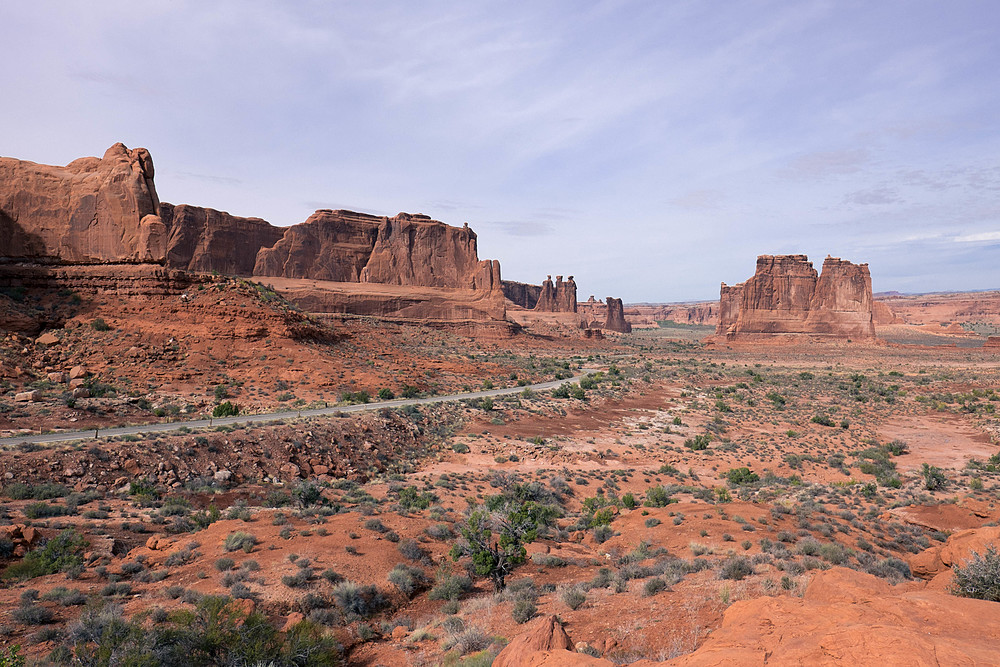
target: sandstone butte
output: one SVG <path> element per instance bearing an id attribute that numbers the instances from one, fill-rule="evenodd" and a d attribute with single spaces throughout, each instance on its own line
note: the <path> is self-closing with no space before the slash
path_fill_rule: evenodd
<path id="1" fill-rule="evenodd" d="M 822 273 L 818 274 L 805 255 L 763 255 L 758 257 L 754 276 L 743 283 L 731 286 L 723 283 L 720 290 L 719 321 L 716 334 L 729 340 L 752 339 L 766 339 L 777 334 L 807 334 L 856 339 L 873 339 L 875 335 L 871 279 L 867 264 L 858 264 L 828 256 L 824 261 Z"/>
<path id="2" fill-rule="evenodd" d="M 734 602 L 724 613 L 722 624 L 692 653 L 663 662 L 644 660 L 633 663 L 633 667 L 673 666 L 694 667 L 725 665 L 835 665 L 847 664 L 914 665 L 996 665 L 996 648 L 1000 643 L 1000 619 L 995 602 L 958 597 L 950 592 L 952 565 L 967 561 L 972 551 L 981 553 L 1000 538 L 1000 527 L 987 527 L 956 532 L 944 543 L 912 557 L 913 573 L 930 580 L 893 586 L 872 575 L 838 566 L 815 574 L 802 596 L 762 597 Z M 503 667 L 510 665 L 545 667 L 576 665 L 610 666 L 616 663 L 578 653 L 571 638 L 554 616 L 540 618 L 527 632 L 513 639 L 492 664 Z"/>
<path id="3" fill-rule="evenodd" d="M 64 167 L 42 165 L 10 158 L 0 158 L 0 255 L 9 259 L 51 264 L 153 263 L 180 270 L 257 277 L 449 289 L 454 293 L 412 296 L 404 292 L 377 293 L 378 309 L 389 310 L 399 301 L 424 303 L 411 311 L 421 316 L 457 311 L 475 319 L 505 319 L 499 261 L 478 259 L 476 234 L 467 225 L 458 229 L 423 215 L 402 213 L 388 218 L 347 211 L 318 210 L 303 223 L 282 229 L 259 218 L 245 218 L 202 207 L 161 203 L 155 190 L 153 161 L 145 148 L 129 149 L 121 143 L 112 146 L 102 158 L 81 158 Z M 462 301 L 462 308 L 439 308 L 440 303 Z"/>

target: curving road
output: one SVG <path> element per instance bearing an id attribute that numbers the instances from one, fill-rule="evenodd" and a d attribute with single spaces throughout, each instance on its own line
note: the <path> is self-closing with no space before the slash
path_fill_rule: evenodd
<path id="1" fill-rule="evenodd" d="M 526 389 L 541 391 L 552 389 L 568 382 L 578 382 L 591 373 L 587 372 L 570 378 L 516 387 L 485 390 L 461 394 L 395 400 L 331 407 L 217 418 L 88 430 L 84 431 L 65 431 L 41 434 L 16 436 L 0 439 L 0 448 L 25 443 L 48 444 L 86 439 L 178 431 L 183 428 L 200 429 L 226 425 L 261 423 L 320 416 L 327 416 L 389 408 L 500 396 L 520 393 Z"/>

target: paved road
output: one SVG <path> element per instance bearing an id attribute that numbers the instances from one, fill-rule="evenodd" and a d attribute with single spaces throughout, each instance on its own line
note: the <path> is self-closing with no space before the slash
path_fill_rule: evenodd
<path id="1" fill-rule="evenodd" d="M 470 393 L 407 399 L 400 399 L 362 404 L 239 416 L 111 428 L 83 431 L 66 431 L 42 434 L 17 436 L 0 439 L 0 448 L 24 443 L 47 444 L 93 438 L 171 432 L 185 428 L 194 430 L 227 425 L 261 423 L 310 417 L 328 416 L 389 408 L 500 396 L 520 393 L 527 388 L 537 391 L 553 389 L 566 382 L 578 382 L 590 372 L 566 379 L 550 381 L 526 386 L 485 390 Z"/>

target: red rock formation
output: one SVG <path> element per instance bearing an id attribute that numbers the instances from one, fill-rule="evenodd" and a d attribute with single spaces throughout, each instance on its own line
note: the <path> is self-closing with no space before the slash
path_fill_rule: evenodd
<path id="1" fill-rule="evenodd" d="M 625 310 L 625 317 L 634 327 L 641 326 L 652 328 L 657 328 L 659 322 L 666 321 L 694 325 L 717 325 L 719 320 L 719 301 L 697 303 L 657 304 L 632 304 Z"/>
<path id="2" fill-rule="evenodd" d="M 866 264 L 856 265 L 830 256 L 825 260 L 823 274 L 819 276 L 805 255 L 763 256 L 758 257 L 755 275 L 740 285 L 729 287 L 723 284 L 720 297 L 720 322 L 717 331 L 731 338 L 748 337 L 771 334 L 813 334 L 859 338 L 874 338 L 870 273 Z"/>
<path id="3" fill-rule="evenodd" d="M 401 213 L 394 217 L 382 219 L 370 257 L 360 276 L 360 282 L 403 285 L 416 285 L 438 287 L 471 288 L 481 269 L 477 253 L 477 236 L 466 224 L 461 228 L 452 227 L 423 215 Z"/>
<path id="4" fill-rule="evenodd" d="M 743 291 L 744 284 L 740 283 L 732 286 L 728 286 L 723 281 L 720 288 L 719 321 L 717 327 L 717 334 L 722 335 L 729 333 L 731 327 L 735 327 L 739 314 Z"/>
<path id="5" fill-rule="evenodd" d="M 1000 336 L 989 336 L 984 344 L 984 348 L 1000 348 Z"/>
<path id="6" fill-rule="evenodd" d="M 382 219 L 374 216 L 347 211 L 322 209 L 317 211 L 303 223 L 287 228 L 279 241 L 269 248 L 263 248 L 257 253 L 253 274 L 259 276 L 269 276 L 291 278 L 304 278 L 337 282 L 360 282 L 362 272 L 371 256 Z"/>
<path id="7" fill-rule="evenodd" d="M 623 333 L 631 333 L 632 329 L 630 324 L 625 319 L 624 314 L 623 303 L 621 299 L 612 297 L 606 297 L 607 311 L 606 317 L 603 329 Z"/>
<path id="8" fill-rule="evenodd" d="M 188 205 L 174 205 L 163 202 L 160 208 L 160 215 L 168 231 L 166 263 L 169 267 L 198 272 L 217 272 L 221 274 L 247 276 L 252 275 L 257 255 L 261 248 L 271 248 L 285 233 L 286 229 L 275 227 L 261 218 L 248 218 L 235 216 L 212 209 Z"/>
<path id="9" fill-rule="evenodd" d="M 810 302 L 806 326 L 808 332 L 855 338 L 874 338 L 873 305 L 871 279 L 867 263 L 856 265 L 851 262 L 828 256 L 825 260 L 814 294 Z"/>
<path id="10" fill-rule="evenodd" d="M 577 286 L 572 275 L 565 283 L 562 276 L 557 276 L 554 286 L 550 276 L 542 283 L 541 292 L 533 310 L 544 312 L 577 312 Z"/>
<path id="11" fill-rule="evenodd" d="M 530 631 L 518 636 L 504 648 L 492 663 L 493 667 L 535 667 L 563 665 L 590 666 L 610 666 L 614 664 L 609 661 L 573 651 L 573 644 L 557 618 L 551 615 L 539 619 Z"/>
<path id="12" fill-rule="evenodd" d="M 541 286 L 514 281 L 504 280 L 502 284 L 505 297 L 516 306 L 527 309 L 534 309 L 537 303 L 541 293 Z"/>
<path id="13" fill-rule="evenodd" d="M 119 142 L 108 149 L 103 158 L 89 157 L 76 160 L 64 167 L 44 165 L 8 158 L 0 158 L 0 256 L 69 263 L 131 262 L 163 262 L 166 248 L 166 229 L 158 216 L 159 203 L 153 182 L 154 170 L 149 152 L 143 148 L 129 149 Z"/>
<path id="14" fill-rule="evenodd" d="M 875 326 L 885 326 L 904 323 L 903 321 L 886 303 L 876 300 L 873 303 L 873 322 Z"/>

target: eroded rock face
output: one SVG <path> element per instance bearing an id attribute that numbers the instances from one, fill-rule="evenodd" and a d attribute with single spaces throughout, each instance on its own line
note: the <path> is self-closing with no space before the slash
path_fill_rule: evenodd
<path id="1" fill-rule="evenodd" d="M 154 185 L 154 168 L 150 153 L 144 148 L 129 149 L 119 142 L 108 149 L 102 158 L 90 157 L 78 159 L 63 167 L 44 165 L 8 158 L 0 158 L 0 255 L 13 258 L 64 263 L 139 262 L 163 263 L 167 238 L 165 226 L 159 216 L 160 205 Z"/>
<path id="2" fill-rule="evenodd" d="M 160 208 L 160 215 L 168 231 L 166 262 L 168 267 L 200 272 L 217 272 L 221 274 L 249 276 L 253 273 L 257 255 L 261 248 L 271 248 L 285 233 L 285 229 L 275 227 L 263 219 L 240 217 L 212 209 L 188 205 L 174 205 L 163 202 Z"/>
<path id="3" fill-rule="evenodd" d="M 401 213 L 391 218 L 383 218 L 380 223 L 375 243 L 368 261 L 360 275 L 360 282 L 403 285 L 414 285 L 470 289 L 483 278 L 477 252 L 477 235 L 466 225 L 460 228 L 450 226 L 425 216 Z M 501 288 L 498 280 L 496 287 Z"/>
<path id="4" fill-rule="evenodd" d="M 502 286 L 505 297 L 517 306 L 530 310 L 535 308 L 541 294 L 541 286 L 515 281 L 503 280 Z"/>
<path id="5" fill-rule="evenodd" d="M 875 338 L 871 281 L 867 264 L 856 264 L 828 256 L 824 262 L 822 275 L 818 274 L 805 255 L 758 256 L 755 275 L 743 283 L 730 287 L 723 283 L 720 295 L 720 321 L 717 331 L 731 339 L 772 334 L 813 334 L 864 339 Z"/>
<path id="6" fill-rule="evenodd" d="M 543 282 L 537 302 L 533 309 L 542 312 L 577 312 L 577 287 L 573 276 L 569 276 L 565 283 L 562 276 L 557 276 L 554 285 L 550 276 Z"/>
<path id="7" fill-rule="evenodd" d="M 269 248 L 263 248 L 257 253 L 253 275 L 293 278 L 305 278 L 338 282 L 360 282 L 361 273 L 370 258 L 378 233 L 380 219 L 373 216 L 346 211 L 322 209 L 317 211 L 303 223 L 287 228 L 279 241 Z"/>
<path id="8" fill-rule="evenodd" d="M 622 299 L 611 297 L 606 297 L 607 310 L 606 317 L 603 329 L 623 333 L 631 333 L 631 326 L 625 319 Z"/>

